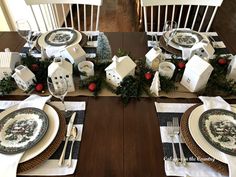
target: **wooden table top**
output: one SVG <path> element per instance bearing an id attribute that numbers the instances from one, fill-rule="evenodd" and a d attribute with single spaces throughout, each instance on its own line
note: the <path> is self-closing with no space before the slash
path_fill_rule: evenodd
<path id="1" fill-rule="evenodd" d="M 66 100 L 81 100 L 86 101 L 86 110 L 83 137 L 80 150 L 80 156 L 76 172 L 70 177 L 146 177 L 165 177 L 163 154 L 160 133 L 160 128 L 155 109 L 154 101 L 169 102 L 199 102 L 199 99 L 165 99 L 157 98 L 153 99 L 149 98 L 141 98 L 140 101 L 132 101 L 126 106 L 123 105 L 119 97 L 100 97 L 96 98 L 90 97 L 77 97 L 66 97 Z M 130 51 L 132 57 L 137 58 L 143 58 L 148 49 L 146 46 L 146 37 L 145 33 L 140 33 L 106 33 L 112 48 L 113 54 L 120 48 Z M 3 51 L 7 46 L 12 51 L 19 51 L 24 43 L 24 40 L 19 37 L 17 33 L 13 32 L 0 33 L 0 51 Z M 1 100 L 8 99 L 23 99 L 27 96 L 5 96 L 0 98 Z"/>

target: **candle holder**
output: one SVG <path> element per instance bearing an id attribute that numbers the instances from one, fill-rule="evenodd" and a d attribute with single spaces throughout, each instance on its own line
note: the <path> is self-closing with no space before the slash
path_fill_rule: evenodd
<path id="1" fill-rule="evenodd" d="M 170 62 L 161 62 L 159 66 L 159 72 L 161 76 L 164 76 L 169 78 L 170 79 L 171 79 L 174 73 L 175 69 L 176 68 L 174 64 Z"/>
<path id="2" fill-rule="evenodd" d="M 82 80 L 87 78 L 91 76 L 94 76 L 94 64 L 90 61 L 83 61 L 79 63 L 78 66 L 78 70 L 82 73 L 84 73 L 87 75 L 83 75 L 81 74 L 80 77 Z"/>

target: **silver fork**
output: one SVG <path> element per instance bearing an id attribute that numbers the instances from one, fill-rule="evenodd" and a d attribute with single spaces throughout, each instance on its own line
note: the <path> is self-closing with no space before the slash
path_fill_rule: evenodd
<path id="1" fill-rule="evenodd" d="M 173 122 L 173 126 L 174 130 L 173 131 L 175 135 L 176 137 L 177 135 L 178 141 L 180 154 L 180 158 L 181 164 L 185 166 L 187 165 L 185 157 L 183 151 L 181 143 L 180 131 L 179 122 L 177 117 L 174 117 L 172 121 Z"/>
<path id="2" fill-rule="evenodd" d="M 173 158 L 173 163 L 174 161 L 176 165 L 177 165 L 178 167 L 179 163 L 176 152 L 173 139 L 175 135 L 172 128 L 173 126 L 172 127 L 172 122 L 170 121 L 167 122 L 167 127 L 169 128 L 168 131 L 168 135 L 170 136 L 172 144 Z"/>

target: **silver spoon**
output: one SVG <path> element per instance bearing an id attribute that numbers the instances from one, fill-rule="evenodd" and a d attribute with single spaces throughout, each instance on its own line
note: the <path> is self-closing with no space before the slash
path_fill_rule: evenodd
<path id="1" fill-rule="evenodd" d="M 74 126 L 73 126 L 71 134 L 72 140 L 72 142 L 70 150 L 69 158 L 67 162 L 67 167 L 70 167 L 72 162 L 72 158 L 73 146 L 77 136 L 78 136 L 78 131 L 76 127 Z"/>

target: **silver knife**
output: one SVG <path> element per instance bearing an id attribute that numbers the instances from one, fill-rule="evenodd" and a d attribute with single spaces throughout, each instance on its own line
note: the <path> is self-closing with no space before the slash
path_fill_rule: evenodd
<path id="1" fill-rule="evenodd" d="M 67 127 L 67 130 L 65 142 L 62 153 L 59 160 L 58 165 L 59 166 L 61 166 L 64 162 L 65 154 L 67 146 L 71 133 L 71 132 L 73 125 L 76 114 L 76 112 L 74 112 L 71 117 L 69 123 Z"/>

